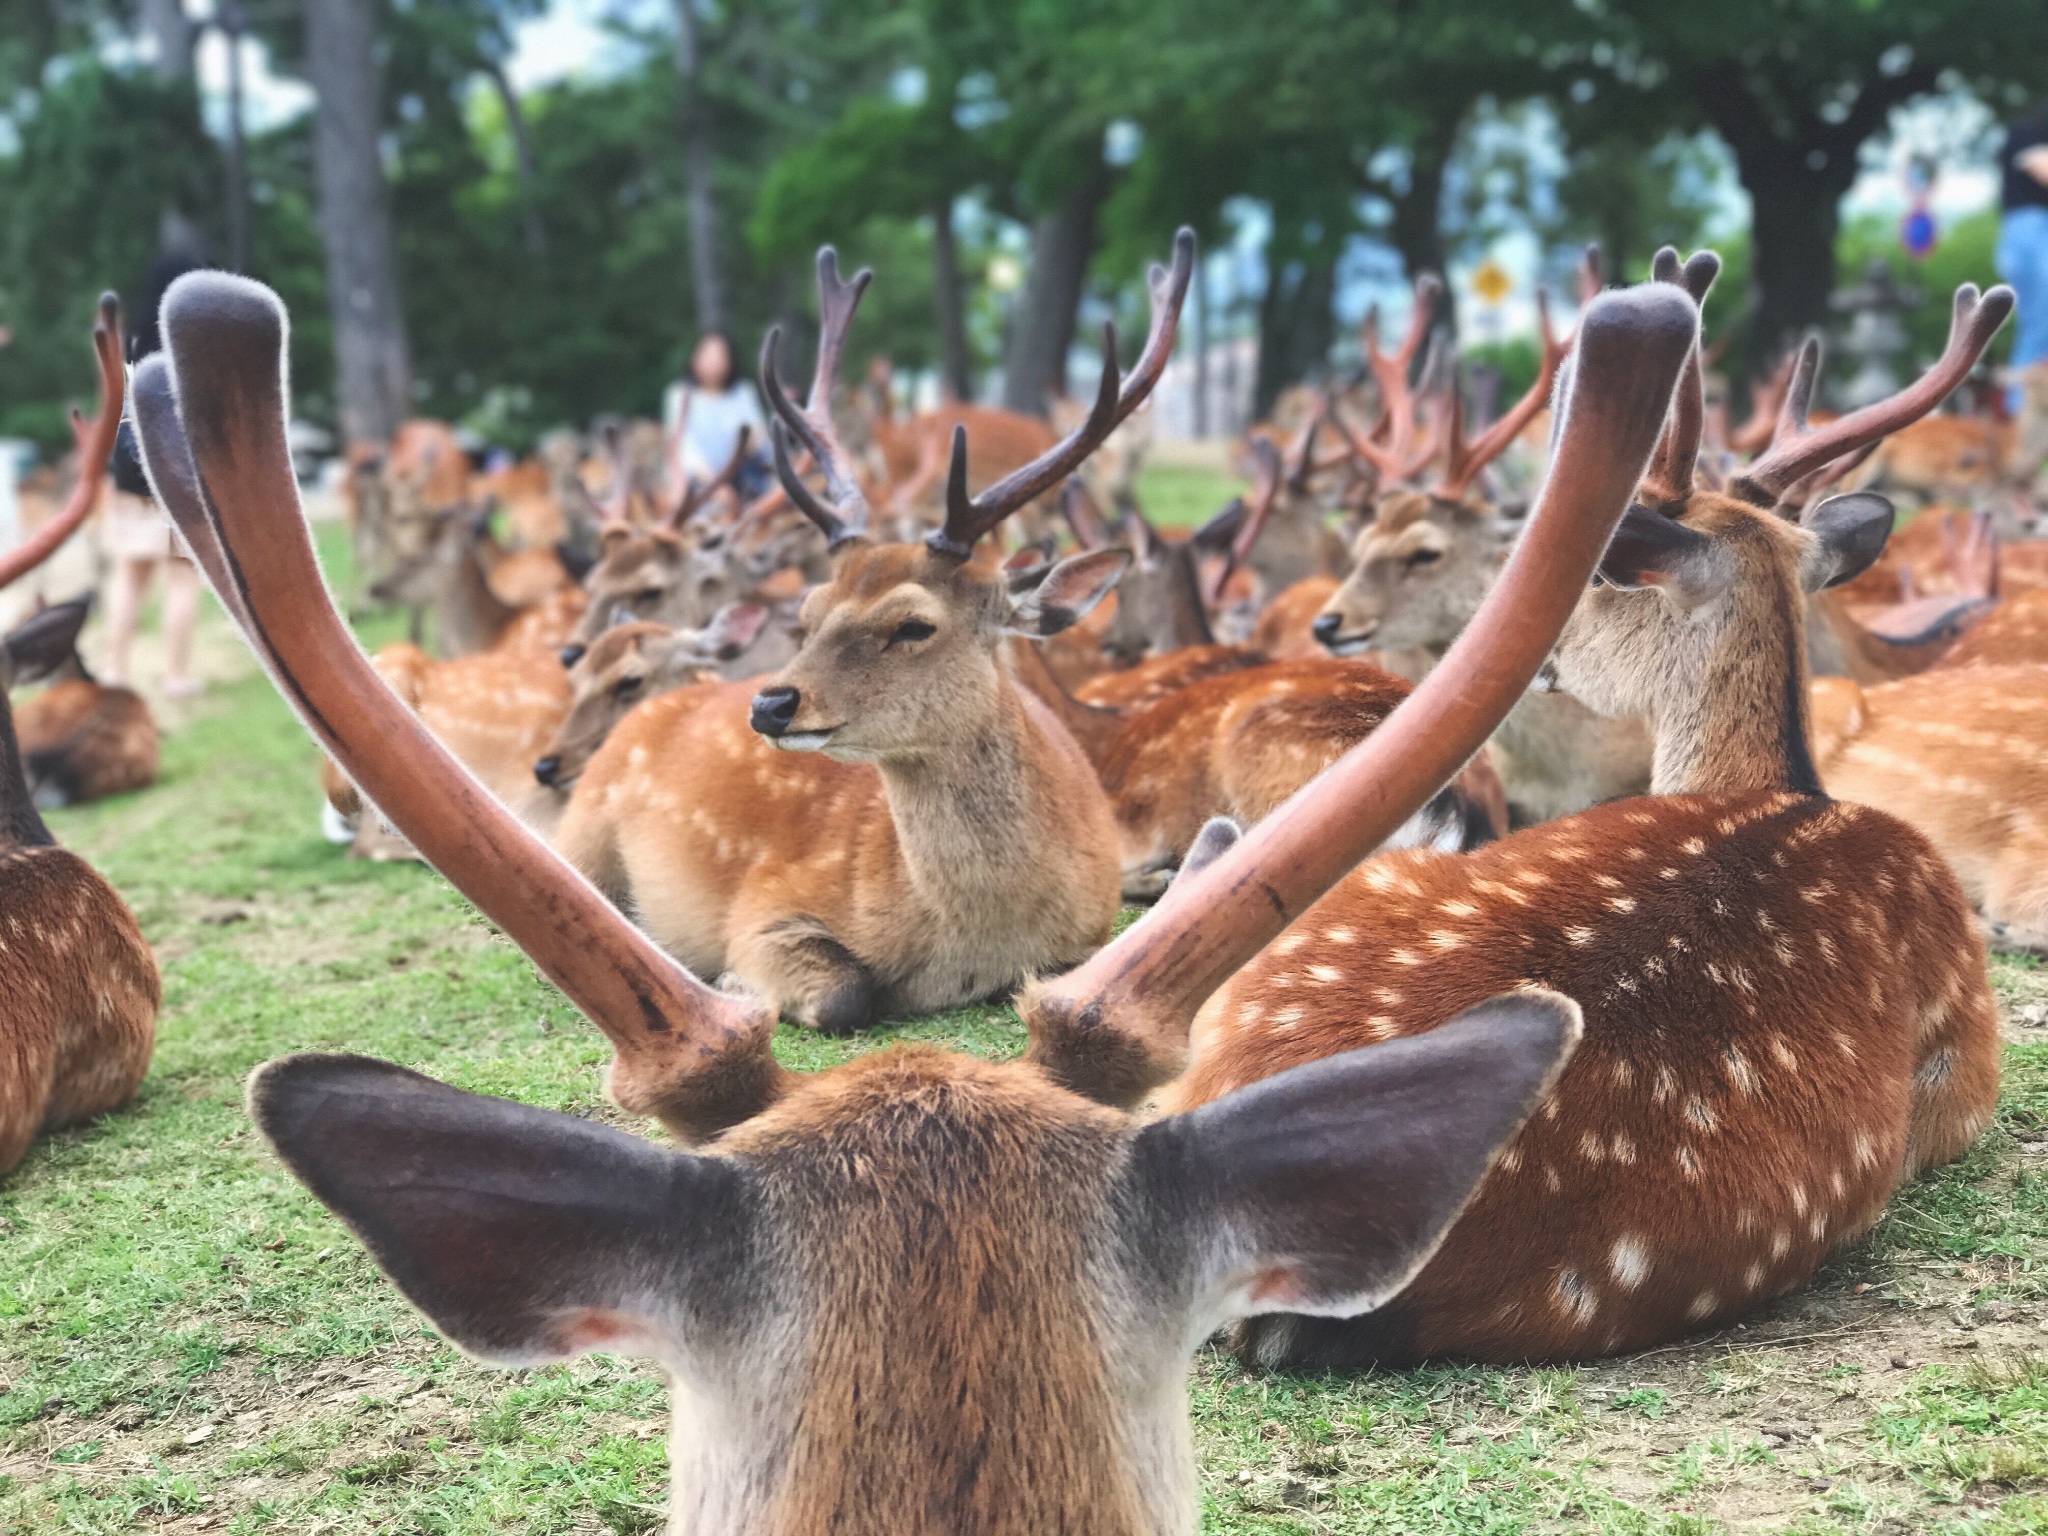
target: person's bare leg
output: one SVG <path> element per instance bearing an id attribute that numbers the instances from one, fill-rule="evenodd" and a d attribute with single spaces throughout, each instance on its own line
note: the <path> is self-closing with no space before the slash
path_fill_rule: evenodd
<path id="1" fill-rule="evenodd" d="M 196 569 L 190 561 L 174 557 L 164 562 L 165 576 L 164 621 L 166 645 L 166 672 L 164 686 L 166 694 L 174 697 L 191 695 L 200 691 L 200 684 L 191 676 L 190 667 L 193 635 L 199 599 L 199 583 Z"/>
<path id="2" fill-rule="evenodd" d="M 107 605 L 108 643 L 105 682 L 124 686 L 130 679 L 130 651 L 154 561 L 124 557 L 116 559 L 111 578 Z"/>

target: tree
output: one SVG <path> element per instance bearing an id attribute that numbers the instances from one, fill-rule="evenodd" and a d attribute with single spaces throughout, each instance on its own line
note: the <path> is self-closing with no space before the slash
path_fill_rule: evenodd
<path id="1" fill-rule="evenodd" d="M 692 279 L 700 325 L 722 329 L 728 324 L 716 194 L 714 125 L 704 86 L 704 29 L 698 13 L 698 0 L 673 0 L 677 24 L 673 57 L 680 87 L 679 111 L 684 149 Z"/>
<path id="2" fill-rule="evenodd" d="M 314 133 L 322 235 L 326 247 L 328 291 L 339 380 L 339 423 L 345 440 L 382 442 L 394 433 L 411 408 L 411 352 L 401 300 L 389 196 L 378 144 L 382 119 L 374 0 L 306 0 L 306 71 L 317 94 Z"/>

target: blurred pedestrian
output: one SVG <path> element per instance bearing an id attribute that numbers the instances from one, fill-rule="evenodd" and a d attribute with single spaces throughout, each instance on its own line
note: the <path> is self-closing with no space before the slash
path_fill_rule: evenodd
<path id="1" fill-rule="evenodd" d="M 744 499 L 751 500 L 767 491 L 770 478 L 767 431 L 758 395 L 750 382 L 737 374 L 735 349 L 725 331 L 713 329 L 702 334 L 693 349 L 688 378 L 669 387 L 664 402 L 664 426 L 671 448 L 670 472 L 678 480 L 702 483 L 716 476 L 730 459 L 743 427 L 751 433 L 747 459 L 734 481 Z"/>
<path id="2" fill-rule="evenodd" d="M 2048 102 L 2043 102 L 2009 125 L 2001 156 L 2002 220 L 1996 260 L 2000 272 L 2017 296 L 2016 332 L 2009 361 L 2013 384 L 2008 399 L 2019 420 L 2012 470 L 2021 484 L 2032 480 L 2048 459 Z"/>

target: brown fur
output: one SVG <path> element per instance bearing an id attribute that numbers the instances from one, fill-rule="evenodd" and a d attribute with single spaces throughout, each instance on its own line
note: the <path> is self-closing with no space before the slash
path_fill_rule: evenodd
<path id="1" fill-rule="evenodd" d="M 2048 665 L 2048 590 L 2021 591 L 1999 602 L 1990 612 L 1970 626 L 1936 664 L 1937 671 L 1980 666 Z"/>
<path id="2" fill-rule="evenodd" d="M 0 848 L 0 1021 L 0 1175 L 14 1168 L 38 1133 L 77 1124 L 131 1099 L 146 1072 L 153 1048 L 160 984 L 154 957 L 121 898 L 88 864 L 64 849 L 45 846 Z"/>
<path id="3" fill-rule="evenodd" d="M 133 690 L 74 677 L 58 681 L 15 708 L 15 723 L 30 781 L 43 803 L 83 803 L 142 788 L 154 782 L 159 766 L 159 736 L 146 702 Z"/>
<path id="4" fill-rule="evenodd" d="M 563 793 L 570 790 L 594 754 L 620 720 L 649 699 L 716 678 L 715 666 L 676 646 L 680 633 L 661 625 L 634 623 L 616 626 L 603 633 L 568 671 L 570 704 L 555 733 L 538 756 L 555 764 L 550 787 Z"/>
<path id="5" fill-rule="evenodd" d="M 855 994 L 872 986 L 875 1005 L 887 1011 L 927 1011 L 989 996 L 1086 954 L 1106 939 L 1118 900 L 1115 840 L 1108 805 L 1083 753 L 1042 704 L 1015 686 L 995 658 L 1000 592 L 983 574 L 913 545 L 853 546 L 830 583 L 805 600 L 803 648 L 774 681 L 801 691 L 792 734 L 831 729 L 830 756 L 785 753 L 748 725 L 752 682 L 662 697 L 623 720 L 584 771 L 556 839 L 568 860 L 631 909 L 655 939 L 703 975 L 730 971 L 791 1017 L 838 1028 L 869 1021 Z M 889 638 L 912 616 L 935 625 L 933 637 L 898 647 Z"/>
<path id="6" fill-rule="evenodd" d="M 2002 942 L 2048 950 L 2048 666 L 1971 666 L 1862 689 L 1847 679 L 1815 679 L 1816 761 L 1829 794 L 1887 811 L 1928 838 L 1952 867 L 1966 893 Z"/>
<path id="7" fill-rule="evenodd" d="M 1282 589 L 1260 613 L 1251 640 L 1252 647 L 1277 659 L 1291 659 L 1319 653 L 1321 648 L 1315 640 L 1311 628 L 1314 620 L 1340 586 L 1339 579 L 1331 574 L 1304 578 Z"/>

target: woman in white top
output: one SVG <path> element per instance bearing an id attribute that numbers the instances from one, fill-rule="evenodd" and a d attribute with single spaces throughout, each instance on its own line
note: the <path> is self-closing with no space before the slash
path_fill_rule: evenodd
<path id="1" fill-rule="evenodd" d="M 729 459 L 743 427 L 751 431 L 748 457 L 735 480 L 743 497 L 750 500 L 766 491 L 769 469 L 767 430 L 757 393 L 750 382 L 736 375 L 734 350 L 726 333 L 713 329 L 701 335 L 691 356 L 689 379 L 670 386 L 664 401 L 664 424 L 671 447 L 671 473 L 677 482 L 703 482 L 717 475 Z"/>

